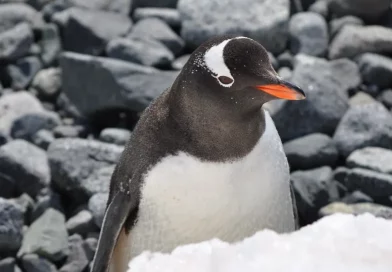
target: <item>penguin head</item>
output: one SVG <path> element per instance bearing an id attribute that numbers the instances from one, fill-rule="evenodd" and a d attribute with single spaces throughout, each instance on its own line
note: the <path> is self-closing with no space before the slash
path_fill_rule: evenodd
<path id="1" fill-rule="evenodd" d="M 181 78 L 193 86 L 197 86 L 198 89 L 207 91 L 222 99 L 229 97 L 233 100 L 233 97 L 243 103 L 247 101 L 253 104 L 261 105 L 271 100 L 276 99 L 298 100 L 305 99 L 305 94 L 302 89 L 280 78 L 272 66 L 267 51 L 261 44 L 247 37 L 235 36 L 220 36 L 209 40 L 197 48 L 193 53 L 183 69 Z"/>

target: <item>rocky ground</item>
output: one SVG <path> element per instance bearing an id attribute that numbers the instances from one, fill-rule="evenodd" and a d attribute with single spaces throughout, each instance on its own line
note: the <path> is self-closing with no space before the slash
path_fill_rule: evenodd
<path id="1" fill-rule="evenodd" d="M 319 218 L 336 212 L 359 213 L 369 212 L 377 216 L 392 219 L 392 15 L 390 0 L 301 0 L 142 0 L 0 0 L 0 272 L 54 272 L 86 272 L 93 256 L 107 198 L 108 180 L 141 111 L 174 79 L 194 48 L 214 34 L 237 33 L 259 40 L 270 52 L 273 63 L 280 75 L 303 87 L 307 91 L 308 100 L 297 102 L 278 101 L 268 105 L 282 139 L 292 170 L 292 177 L 302 225 L 313 222 Z"/>

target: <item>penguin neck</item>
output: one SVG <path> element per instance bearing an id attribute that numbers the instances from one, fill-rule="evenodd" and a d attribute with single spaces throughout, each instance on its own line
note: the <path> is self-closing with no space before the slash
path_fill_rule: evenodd
<path id="1" fill-rule="evenodd" d="M 255 146 L 263 134 L 265 127 L 265 116 L 261 106 L 254 106 L 247 110 L 242 110 L 247 106 L 240 103 L 246 103 L 238 95 L 217 97 L 215 93 L 200 89 L 191 89 L 180 86 L 173 85 L 168 98 L 170 101 L 170 114 L 174 121 L 180 126 L 182 131 L 186 131 L 193 138 L 190 142 L 189 150 L 196 155 L 209 160 L 220 161 L 225 161 L 246 156 Z"/>

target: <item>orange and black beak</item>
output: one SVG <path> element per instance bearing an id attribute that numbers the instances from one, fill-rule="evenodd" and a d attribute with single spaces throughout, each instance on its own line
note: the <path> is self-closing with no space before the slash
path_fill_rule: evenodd
<path id="1" fill-rule="evenodd" d="M 303 90 L 297 86 L 293 84 L 286 81 L 280 79 L 278 84 L 272 84 L 256 86 L 257 89 L 269 94 L 275 97 L 283 99 L 292 100 L 301 100 L 306 98 L 306 96 Z"/>

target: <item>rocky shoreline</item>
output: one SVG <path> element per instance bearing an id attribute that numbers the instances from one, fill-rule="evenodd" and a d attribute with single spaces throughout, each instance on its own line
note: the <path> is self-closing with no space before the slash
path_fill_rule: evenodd
<path id="1" fill-rule="evenodd" d="M 307 92 L 307 101 L 275 101 L 265 106 L 271 113 L 283 142 L 292 171 L 291 176 L 302 226 L 311 223 L 322 217 L 338 212 L 357 214 L 368 212 L 392 220 L 392 13 L 390 0 L 364 1 L 342 0 L 261 0 L 198 0 L 116 0 L 98 1 L 70 0 L 2 0 L 0 4 L 0 272 L 80 272 L 87 271 L 94 253 L 106 203 L 110 176 L 127 140 L 141 113 L 176 77 L 194 48 L 209 37 L 229 33 L 245 35 L 259 41 L 269 50 L 273 66 L 283 78 L 291 80 Z"/>

